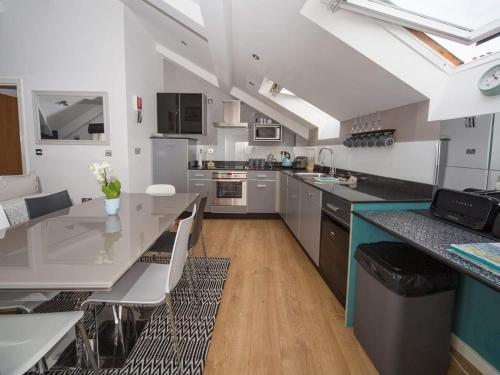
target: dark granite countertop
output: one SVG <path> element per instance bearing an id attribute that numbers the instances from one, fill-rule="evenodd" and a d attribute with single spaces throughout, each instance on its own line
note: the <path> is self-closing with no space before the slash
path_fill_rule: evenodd
<path id="1" fill-rule="evenodd" d="M 451 244 L 480 243 L 487 243 L 493 241 L 489 238 L 479 234 L 412 211 L 365 211 L 363 212 L 353 212 L 353 214 L 360 217 L 403 240 L 457 270 L 470 276 L 491 288 L 500 291 L 500 276 L 485 268 L 479 266 L 447 250 L 447 247 Z"/>
<path id="2" fill-rule="evenodd" d="M 428 201 L 432 200 L 432 189 L 429 185 L 405 181 L 379 177 L 374 179 L 366 179 L 368 180 L 359 179 L 355 185 L 343 184 L 319 184 L 307 179 L 299 177 L 294 174 L 297 172 L 289 169 L 283 169 L 282 172 L 286 174 L 325 192 L 332 194 L 352 203 L 371 202 L 411 202 Z"/>

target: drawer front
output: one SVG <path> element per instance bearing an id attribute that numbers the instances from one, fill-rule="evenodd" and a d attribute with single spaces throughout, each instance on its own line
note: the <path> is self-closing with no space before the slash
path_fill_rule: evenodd
<path id="1" fill-rule="evenodd" d="M 248 183 L 248 212 L 257 213 L 268 213 L 275 212 L 276 202 L 276 181 L 261 181 L 249 180 Z"/>
<path id="2" fill-rule="evenodd" d="M 247 174 L 247 178 L 251 180 L 276 180 L 277 178 L 276 172 L 272 171 L 248 171 Z"/>
<path id="3" fill-rule="evenodd" d="M 211 179 L 212 177 L 212 171 L 198 170 L 189 170 L 189 179 Z"/>
<path id="4" fill-rule="evenodd" d="M 189 193 L 198 193 L 203 197 L 208 197 L 209 195 L 210 189 L 212 182 L 211 180 L 190 180 L 188 185 Z"/>
<path id="5" fill-rule="evenodd" d="M 322 192 L 318 189 L 305 183 L 302 183 L 301 188 L 301 198 L 303 203 L 307 205 L 315 205 L 321 207 L 321 202 Z"/>
<path id="6" fill-rule="evenodd" d="M 345 225 L 350 226 L 351 208 L 351 203 L 341 199 L 331 194 L 325 193 L 323 196 L 323 203 L 326 204 L 326 208 L 322 207 L 328 212 L 334 215 L 339 220 L 345 224 Z"/>

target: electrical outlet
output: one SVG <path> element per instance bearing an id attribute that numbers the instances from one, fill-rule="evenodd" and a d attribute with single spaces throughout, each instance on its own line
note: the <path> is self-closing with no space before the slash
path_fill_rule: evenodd
<path id="1" fill-rule="evenodd" d="M 82 197 L 81 200 L 82 203 L 84 203 L 92 200 L 92 198 L 84 197 Z"/>
<path id="2" fill-rule="evenodd" d="M 111 157 L 112 155 L 112 151 L 110 150 L 105 150 L 105 156 L 107 157 Z"/>
<path id="3" fill-rule="evenodd" d="M 135 154 L 140 154 L 141 153 L 141 149 L 138 147 L 136 147 L 135 150 Z"/>
<path id="4" fill-rule="evenodd" d="M 35 149 L 35 153 L 38 157 L 39 156 L 43 155 L 43 153 L 42 149 Z"/>
<path id="5" fill-rule="evenodd" d="M 208 154 L 213 154 L 214 152 L 214 148 L 208 148 L 207 151 Z"/>

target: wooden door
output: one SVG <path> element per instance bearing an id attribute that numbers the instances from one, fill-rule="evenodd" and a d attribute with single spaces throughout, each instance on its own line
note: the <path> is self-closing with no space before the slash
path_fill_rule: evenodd
<path id="1" fill-rule="evenodd" d="M 21 148 L 19 122 L 18 109 L 18 102 L 16 97 L 0 94 L 0 175 L 17 175 L 23 173 L 22 166 Z"/>

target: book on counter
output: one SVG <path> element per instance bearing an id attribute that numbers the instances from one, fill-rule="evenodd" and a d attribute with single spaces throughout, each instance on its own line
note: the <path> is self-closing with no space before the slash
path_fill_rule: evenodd
<path id="1" fill-rule="evenodd" d="M 497 274 L 500 274 L 500 243 L 471 243 L 469 244 L 453 244 L 448 246 L 448 250 L 480 266 L 485 267 Z"/>

